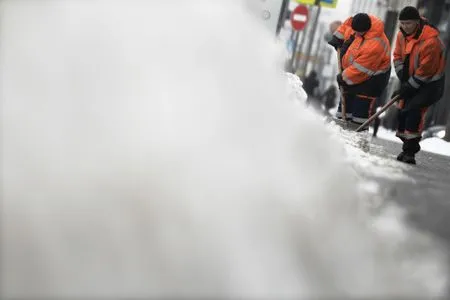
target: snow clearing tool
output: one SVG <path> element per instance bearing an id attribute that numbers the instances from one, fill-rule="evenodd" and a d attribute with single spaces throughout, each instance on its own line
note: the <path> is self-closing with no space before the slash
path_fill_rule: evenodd
<path id="1" fill-rule="evenodd" d="M 385 111 L 393 104 L 397 101 L 399 100 L 399 95 L 398 95 L 393 98 L 386 104 L 373 115 L 366 121 L 355 130 L 357 132 L 363 131 L 362 130 L 366 127 L 381 114 Z"/>
<path id="2" fill-rule="evenodd" d="M 343 90 L 341 86 L 339 85 L 340 96 L 341 104 L 341 110 L 342 120 L 344 121 L 343 126 L 345 128 L 347 124 L 346 113 L 346 103 Z M 337 49 L 337 56 L 338 66 L 339 72 L 342 72 L 341 59 L 341 54 L 340 56 L 341 51 L 340 50 L 342 49 Z"/>

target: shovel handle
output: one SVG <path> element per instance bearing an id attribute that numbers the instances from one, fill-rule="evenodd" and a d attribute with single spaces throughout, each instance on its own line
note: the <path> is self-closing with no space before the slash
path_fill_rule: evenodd
<path id="1" fill-rule="evenodd" d="M 361 131 L 366 127 L 381 114 L 385 111 L 393 104 L 397 101 L 399 100 L 399 95 L 398 95 L 393 98 L 379 110 L 366 121 L 356 129 L 356 132 L 360 132 Z"/>

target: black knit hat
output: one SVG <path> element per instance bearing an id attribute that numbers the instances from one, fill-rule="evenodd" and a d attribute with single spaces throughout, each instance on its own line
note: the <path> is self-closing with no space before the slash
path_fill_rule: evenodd
<path id="1" fill-rule="evenodd" d="M 400 13 L 399 16 L 399 20 L 404 20 L 402 21 L 409 20 L 420 20 L 420 15 L 418 11 L 415 7 L 411 6 L 406 6 L 408 7 L 403 8 Z"/>
<path id="2" fill-rule="evenodd" d="M 371 20 L 369 16 L 365 13 L 358 13 L 353 17 L 351 27 L 352 25 L 352 29 L 359 32 L 364 32 L 368 31 L 371 27 Z"/>

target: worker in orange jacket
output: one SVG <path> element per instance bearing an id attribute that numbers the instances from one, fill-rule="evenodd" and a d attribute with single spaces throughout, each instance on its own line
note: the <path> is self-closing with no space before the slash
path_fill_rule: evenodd
<path id="1" fill-rule="evenodd" d="M 390 44 L 384 32 L 384 24 L 380 19 L 374 16 L 363 13 L 359 13 L 354 16 L 349 18 L 334 32 L 333 37 L 329 44 L 333 46 L 336 50 L 340 50 L 341 69 L 337 77 L 337 81 L 339 85 L 344 92 L 344 96 L 341 102 L 345 100 L 346 110 L 346 114 L 345 119 L 357 125 L 364 123 L 372 114 L 376 99 L 381 96 L 389 81 L 391 65 L 390 50 Z M 337 114 L 337 118 L 342 118 L 342 103 L 339 103 Z"/>
<path id="2" fill-rule="evenodd" d="M 403 141 L 402 152 L 398 155 L 397 160 L 411 164 L 415 164 L 415 154 L 420 151 L 420 141 L 427 109 L 441 98 L 444 90 L 445 74 L 445 47 L 439 37 L 439 31 L 420 16 L 418 11 L 415 7 L 407 6 L 399 13 L 400 31 L 397 36 L 394 54 L 394 64 L 397 75 L 401 82 L 400 90 L 395 91 L 392 97 L 399 95 L 401 100 L 397 103 L 400 110 L 398 118 L 398 126 L 396 135 Z"/>

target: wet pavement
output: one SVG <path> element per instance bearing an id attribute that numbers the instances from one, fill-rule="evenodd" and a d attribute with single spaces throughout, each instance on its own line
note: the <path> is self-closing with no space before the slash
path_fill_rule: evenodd
<path id="1" fill-rule="evenodd" d="M 430 233 L 442 241 L 450 254 L 450 157 L 440 155 L 423 151 L 416 155 L 417 165 L 413 166 L 398 163 L 398 165 L 409 178 L 408 180 L 399 180 L 395 178 L 377 178 L 389 198 L 407 210 L 407 221 L 413 226 L 422 231 Z M 371 140 L 371 148 L 370 153 L 379 156 L 390 157 L 394 162 L 397 155 L 401 150 L 401 144 L 386 140 L 375 138 Z"/>

